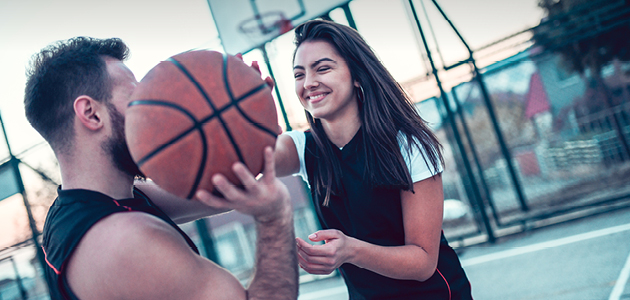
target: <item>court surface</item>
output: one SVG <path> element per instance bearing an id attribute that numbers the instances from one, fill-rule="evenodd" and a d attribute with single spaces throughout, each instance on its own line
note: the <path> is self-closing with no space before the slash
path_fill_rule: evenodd
<path id="1" fill-rule="evenodd" d="M 528 299 L 562 300 L 593 300 L 597 299 L 610 300 L 630 299 L 630 207 L 619 210 L 530 231 L 499 239 L 496 243 L 468 247 L 460 252 L 460 258 L 472 285 L 473 297 L 477 300 L 507 299 L 522 300 Z M 349 299 L 342 279 L 337 277 L 304 284 L 300 288 L 300 300 L 327 299 L 331 300 Z"/>

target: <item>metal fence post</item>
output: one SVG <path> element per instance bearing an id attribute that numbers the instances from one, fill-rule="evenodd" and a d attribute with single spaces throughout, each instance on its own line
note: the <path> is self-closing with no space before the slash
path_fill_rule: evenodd
<path id="1" fill-rule="evenodd" d="M 456 125 L 454 116 L 449 104 L 448 99 L 441 82 L 434 62 L 423 31 L 414 6 L 413 0 L 409 0 L 410 7 L 423 42 L 428 59 L 431 65 L 433 75 L 436 80 L 440 92 L 441 98 L 444 103 L 449 122 L 453 128 L 454 135 L 458 147 L 462 154 L 461 157 L 466 171 L 466 175 L 471 179 L 471 186 L 475 202 L 479 205 L 482 218 L 488 237 L 488 241 L 492 243 L 495 241 L 494 233 L 488 217 L 485 211 L 479 190 L 476 184 L 474 184 L 474 174 L 473 172 L 466 154 L 466 150 L 459 135 Z"/>

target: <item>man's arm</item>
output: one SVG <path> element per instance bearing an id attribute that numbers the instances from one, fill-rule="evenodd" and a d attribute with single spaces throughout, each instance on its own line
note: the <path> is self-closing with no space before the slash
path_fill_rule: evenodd
<path id="1" fill-rule="evenodd" d="M 229 211 L 229 209 L 219 209 L 212 207 L 210 207 L 194 199 L 193 200 L 189 200 L 178 197 L 164 190 L 152 181 L 134 181 L 134 186 L 144 193 L 162 210 L 174 221 L 178 224 L 182 224 L 202 218 L 222 213 Z"/>
<path id="2" fill-rule="evenodd" d="M 80 300 L 130 299 L 165 300 L 174 299 L 246 299 L 245 290 L 234 276 L 224 269 L 193 252 L 179 233 L 171 226 L 154 216 L 139 212 L 129 212 L 110 215 L 93 226 L 82 239 L 66 267 L 66 275 L 70 288 Z"/>
<path id="3" fill-rule="evenodd" d="M 225 199 L 213 197 L 205 191 L 197 193 L 198 199 L 207 205 L 221 209 L 232 208 L 242 213 L 252 216 L 256 223 L 257 234 L 256 265 L 256 271 L 248 289 L 249 299 L 297 299 L 298 293 L 298 281 L 297 258 L 293 219 L 293 212 L 288 190 L 276 176 L 273 152 L 269 146 L 265 151 L 265 167 L 262 178 L 257 181 L 244 165 L 236 163 L 233 170 L 246 189 L 235 188 L 224 176 L 220 175 L 213 177 L 213 182 L 217 189 L 224 195 Z"/>
<path id="4" fill-rule="evenodd" d="M 285 205 L 282 213 L 282 217 L 277 219 L 263 222 L 256 220 L 257 238 L 256 265 L 256 272 L 248 288 L 249 299 L 297 299 L 298 291 L 298 279 L 297 258 L 295 238 L 291 205 Z"/>
<path id="5" fill-rule="evenodd" d="M 87 300 L 96 299 L 221 299 L 229 300 L 250 299 L 297 299 L 298 277 L 291 205 L 287 188 L 276 178 L 273 169 L 273 154 L 268 148 L 265 154 L 265 175 L 257 181 L 242 164 L 235 165 L 235 172 L 246 186 L 244 191 L 228 183 L 224 177 L 218 176 L 215 183 L 226 198 L 217 198 L 202 192 L 201 200 L 205 203 L 214 205 L 221 209 L 233 208 L 254 217 L 258 231 L 256 271 L 247 291 L 234 276 L 224 269 L 193 252 L 179 233 L 171 226 L 154 216 L 139 212 L 128 212 L 112 214 L 97 223 L 85 234 L 65 268 L 69 285 L 73 292 L 81 299 Z"/>

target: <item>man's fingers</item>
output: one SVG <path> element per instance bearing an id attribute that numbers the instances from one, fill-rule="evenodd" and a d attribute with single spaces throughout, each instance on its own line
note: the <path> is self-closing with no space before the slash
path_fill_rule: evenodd
<path id="1" fill-rule="evenodd" d="M 224 176 L 220 174 L 215 174 L 212 178 L 212 182 L 217 190 L 225 197 L 225 200 L 233 200 L 240 196 L 242 192 L 231 183 Z"/>
<path id="2" fill-rule="evenodd" d="M 270 183 L 274 181 L 276 176 L 275 172 L 274 153 L 271 147 L 267 146 L 269 147 L 265 147 L 264 152 L 264 167 L 263 176 L 264 174 L 263 180 L 264 180 L 268 183 Z"/>
<path id="3" fill-rule="evenodd" d="M 256 180 L 249 170 L 241 163 L 235 163 L 232 168 L 233 171 L 240 181 L 245 187 L 246 191 L 248 189 L 254 188 L 256 186 L 257 182 Z"/>
<path id="4" fill-rule="evenodd" d="M 230 208 L 228 203 L 223 199 L 214 196 L 207 191 L 203 190 L 198 190 L 195 195 L 197 200 L 202 203 L 211 207 L 218 208 Z"/>

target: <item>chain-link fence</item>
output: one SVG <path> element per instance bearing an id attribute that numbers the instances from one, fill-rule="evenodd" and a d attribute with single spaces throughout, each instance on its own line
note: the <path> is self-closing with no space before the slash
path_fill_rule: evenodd
<path id="1" fill-rule="evenodd" d="M 442 115 L 441 124 L 436 130 L 443 138 L 448 149 L 454 149 L 458 139 L 464 144 L 466 151 L 465 157 L 458 151 L 447 151 L 447 164 L 454 164 L 455 175 L 444 174 L 445 197 L 465 201 L 472 209 L 474 218 L 453 222 L 445 218 L 445 232 L 455 240 L 483 232 L 483 218 L 487 218 L 492 226 L 484 229 L 492 234 L 514 225 L 526 227 L 596 212 L 626 204 L 630 196 L 630 155 L 624 145 L 630 138 L 630 62 L 612 62 L 603 69 L 603 82 L 599 85 L 587 75 L 570 74 L 563 69 L 558 56 L 550 53 L 533 53 L 531 49 L 487 68 L 483 72 L 483 82 L 489 94 L 489 101 L 484 101 L 479 80 L 459 84 L 448 93 L 448 104 L 455 117 L 453 125 L 448 123 L 442 99 L 430 99 L 421 103 L 419 110 L 423 115 L 427 115 L 427 107 L 436 106 Z M 471 187 L 474 183 L 479 191 L 477 200 Z M 471 170 L 463 169 L 464 159 L 468 160 Z M 499 135 L 506 145 L 506 152 L 501 149 Z M 496 131 L 493 122 L 501 129 Z M 483 211 L 478 203 L 483 203 Z"/>

